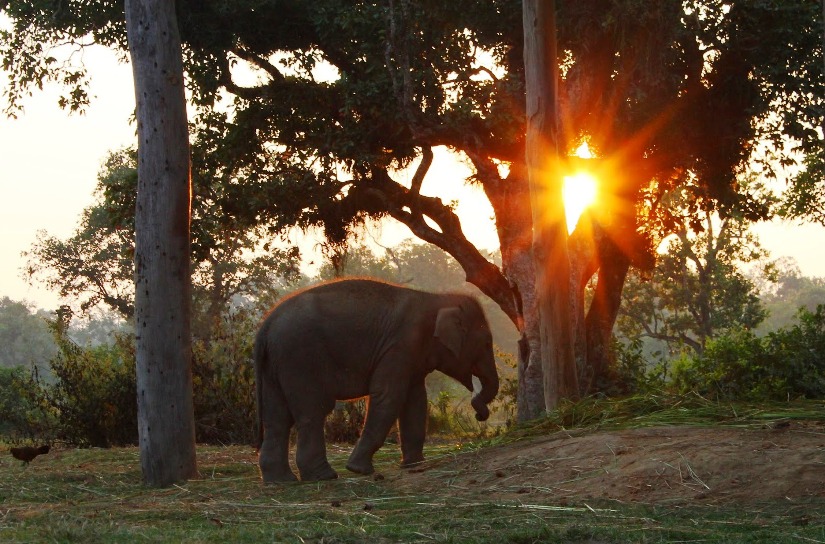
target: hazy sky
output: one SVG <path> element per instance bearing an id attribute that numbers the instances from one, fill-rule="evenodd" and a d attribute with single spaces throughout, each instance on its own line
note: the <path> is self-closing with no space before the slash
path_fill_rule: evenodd
<path id="1" fill-rule="evenodd" d="M 85 116 L 71 115 L 57 107 L 58 87 L 48 87 L 25 101 L 25 109 L 17 120 L 0 117 L 0 246 L 0 296 L 29 301 L 42 308 L 53 309 L 59 304 L 56 294 L 29 285 L 21 276 L 25 262 L 20 253 L 29 249 L 41 229 L 54 236 L 65 238 L 74 232 L 81 210 L 90 204 L 99 169 L 108 151 L 134 144 L 135 126 L 129 123 L 134 107 L 131 68 L 118 64 L 113 53 L 101 48 L 89 48 L 84 53 L 84 59 L 92 74 L 92 102 Z M 446 202 L 458 199 L 465 233 L 472 242 L 489 249 L 495 244 L 491 207 L 479 190 L 467 191 L 454 181 L 463 179 L 468 171 L 465 166 L 450 159 L 447 153 L 439 151 L 423 189 L 423 193 L 434 194 L 434 186 L 438 183 L 440 197 Z M 756 227 L 757 232 L 774 257 L 789 256 L 796 259 L 804 275 L 825 276 L 825 227 L 770 224 Z M 374 233 L 386 244 L 393 244 L 410 235 L 405 227 L 388 225 Z M 1 74 L 0 89 L 5 87 L 6 75 Z"/>

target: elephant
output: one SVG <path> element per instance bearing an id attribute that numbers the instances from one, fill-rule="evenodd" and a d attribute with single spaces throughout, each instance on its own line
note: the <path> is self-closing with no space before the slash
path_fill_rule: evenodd
<path id="1" fill-rule="evenodd" d="M 254 351 L 258 421 L 259 467 L 264 483 L 297 481 L 288 463 L 289 436 L 293 425 L 297 430 L 296 464 L 302 481 L 334 479 L 338 477 L 325 456 L 324 422 L 337 401 L 367 398 L 367 412 L 362 431 L 345 467 L 358 475 L 374 473 L 373 455 L 382 446 L 393 424 L 398 421 L 403 468 L 422 462 L 428 407 L 424 376 L 437 369 L 474 391 L 472 376 L 477 377 L 482 387 L 470 400 L 479 422 L 489 418 L 488 404 L 496 397 L 499 385 L 490 329 L 478 300 L 468 295 L 430 293 L 371 279 L 345 279 L 319 284 L 284 298 L 266 315 L 255 338 Z"/>

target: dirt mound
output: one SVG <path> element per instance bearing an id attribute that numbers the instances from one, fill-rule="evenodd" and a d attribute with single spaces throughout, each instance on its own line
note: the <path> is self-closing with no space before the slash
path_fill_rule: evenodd
<path id="1" fill-rule="evenodd" d="M 417 492 L 445 492 L 471 499 L 486 500 L 494 498 L 558 504 L 589 499 L 601 499 L 647 503 L 700 501 L 704 503 L 755 502 L 770 500 L 825 498 L 825 423 L 783 422 L 770 428 L 694 427 L 668 427 L 573 433 L 560 432 L 549 436 L 428 461 L 419 468 L 403 472 L 395 483 L 399 488 Z"/>

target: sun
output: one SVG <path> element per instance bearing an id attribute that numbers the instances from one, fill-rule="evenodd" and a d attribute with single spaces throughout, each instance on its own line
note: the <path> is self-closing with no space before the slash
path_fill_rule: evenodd
<path id="1" fill-rule="evenodd" d="M 564 176 L 563 197 L 565 208 L 568 231 L 572 233 L 582 213 L 595 202 L 598 190 L 598 181 L 593 175 L 585 171 L 580 171 L 568 176 Z M 577 157 L 588 159 L 593 157 L 586 141 L 574 151 Z"/>
<path id="2" fill-rule="evenodd" d="M 579 172 L 575 174 L 564 178 L 563 193 L 563 197 L 568 228 L 569 232 L 573 231 L 581 215 L 588 207 L 594 203 L 597 193 L 597 181 L 594 176 L 586 172 Z"/>

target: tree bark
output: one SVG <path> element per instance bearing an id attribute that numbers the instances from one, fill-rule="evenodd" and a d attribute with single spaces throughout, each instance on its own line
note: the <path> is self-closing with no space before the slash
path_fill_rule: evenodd
<path id="1" fill-rule="evenodd" d="M 190 321 L 191 289 L 190 266 L 190 206 L 191 202 L 188 133 L 180 38 L 173 0 L 126 0 L 125 9 L 129 47 L 135 83 L 138 127 L 138 184 L 135 223 L 136 234 L 135 251 L 135 315 L 138 419 L 141 464 L 145 483 L 152 486 L 165 486 L 197 475 L 192 390 Z"/>
<path id="2" fill-rule="evenodd" d="M 535 273 L 532 258 L 532 216 L 526 166 L 523 161 L 513 161 L 506 179 L 502 179 L 494 165 L 485 169 L 483 160 L 471 156 L 486 194 L 494 210 L 502 262 L 502 273 L 509 283 L 517 303 L 518 317 L 514 322 L 521 336 L 518 342 L 517 357 L 518 388 L 517 397 L 517 421 L 522 422 L 540 417 L 545 411 L 539 318 L 535 287 Z"/>
<path id="3" fill-rule="evenodd" d="M 609 389 L 614 382 L 610 375 L 615 366 L 611 346 L 613 328 L 619 312 L 623 287 L 630 265 L 630 259 L 622 249 L 613 241 L 609 235 L 603 234 L 600 241 L 598 252 L 599 267 L 597 284 L 591 304 L 584 323 L 584 333 L 587 340 L 586 351 L 586 372 L 581 381 L 582 394 L 591 394 Z"/>
<path id="4" fill-rule="evenodd" d="M 570 267 L 567 244 L 568 236 L 562 196 L 562 175 L 560 167 L 558 144 L 558 66 L 556 56 L 555 3 L 547 0 L 523 0 L 523 10 L 527 132 L 526 151 L 533 220 L 533 254 L 539 315 L 545 407 L 548 411 L 555 408 L 561 399 L 578 398 L 577 372 L 575 366 L 573 333 L 571 320 Z"/>

